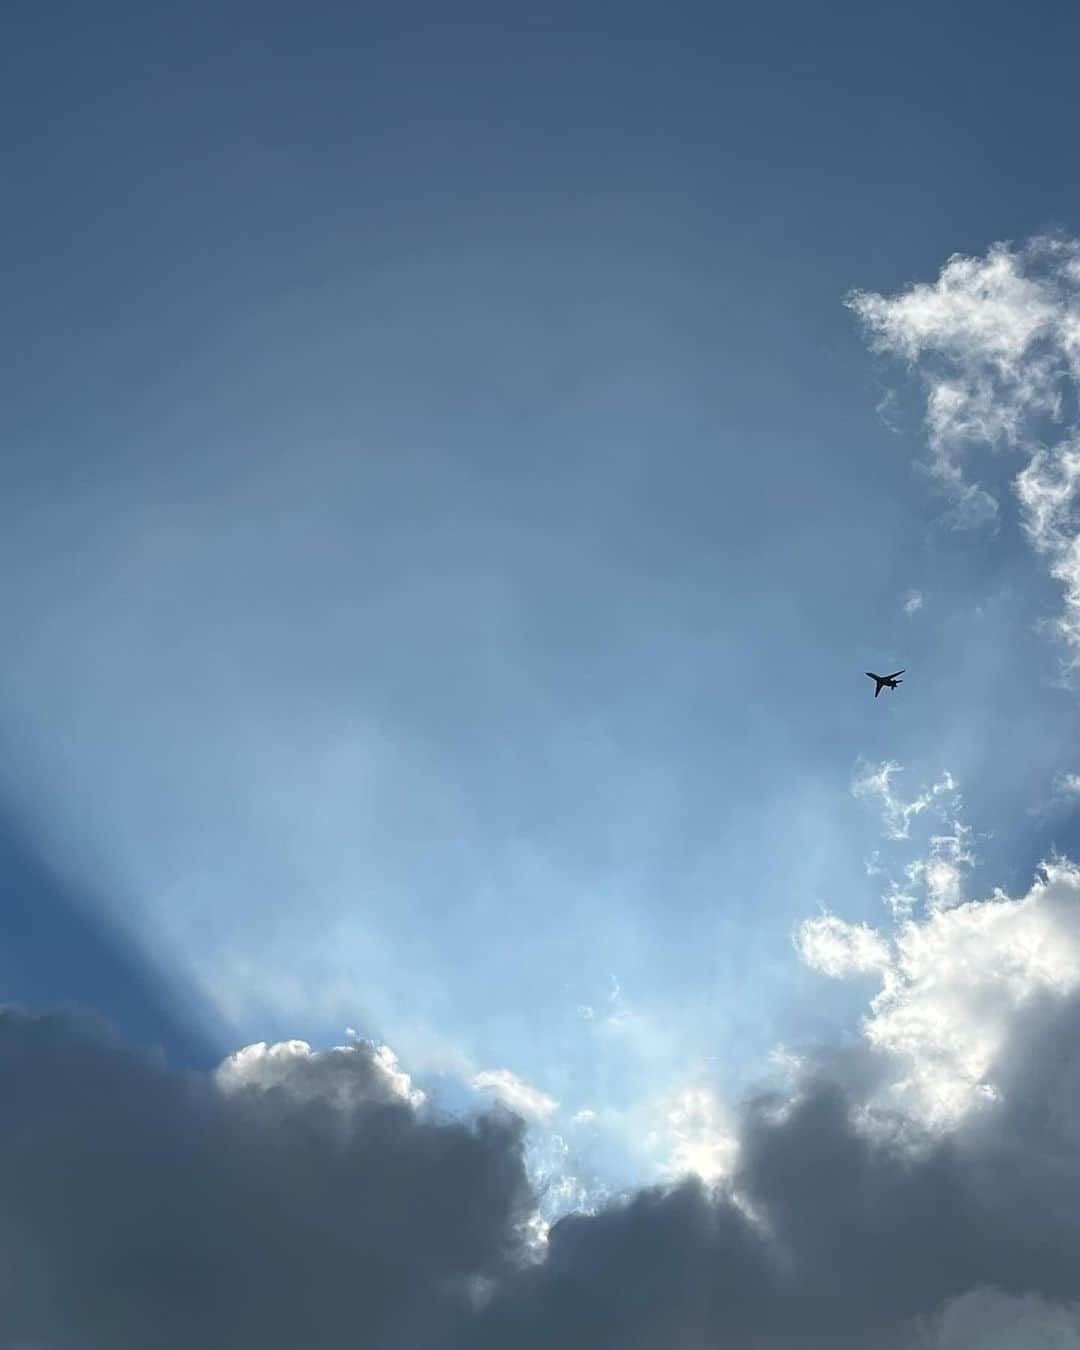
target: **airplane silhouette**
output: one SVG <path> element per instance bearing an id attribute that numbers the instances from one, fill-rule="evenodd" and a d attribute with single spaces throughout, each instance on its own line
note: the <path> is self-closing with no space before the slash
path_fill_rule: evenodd
<path id="1" fill-rule="evenodd" d="M 868 676 L 876 681 L 876 685 L 874 697 L 878 697 L 882 689 L 886 687 L 895 690 L 901 681 L 898 677 L 904 673 L 904 670 L 899 670 L 891 675 L 881 676 L 869 671 L 865 672 Z"/>

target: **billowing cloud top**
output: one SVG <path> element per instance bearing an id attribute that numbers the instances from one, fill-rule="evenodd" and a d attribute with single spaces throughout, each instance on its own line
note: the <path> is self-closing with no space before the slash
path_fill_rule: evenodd
<path id="1" fill-rule="evenodd" d="M 543 1120 L 549 1118 L 559 1105 L 554 1099 L 529 1084 L 507 1069 L 481 1071 L 473 1077 L 473 1087 L 480 1091 L 489 1092 L 506 1106 L 524 1116 Z"/>

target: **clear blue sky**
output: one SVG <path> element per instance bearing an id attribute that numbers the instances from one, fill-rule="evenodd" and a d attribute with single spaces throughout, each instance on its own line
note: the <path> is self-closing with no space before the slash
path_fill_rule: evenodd
<path id="1" fill-rule="evenodd" d="M 1048 3 L 1023 22 L 1015 5 L 269 4 L 126 5 L 9 5 L 3 44 L 3 490 L 0 496 L 1 995 L 34 1007 L 75 1000 L 182 1063 L 207 1064 L 248 1041 L 298 1036 L 325 1047 L 350 1028 L 391 1044 L 418 1079 L 455 1101 L 477 1071 L 507 1069 L 572 1113 L 611 1112 L 608 1165 L 616 1181 L 648 1172 L 634 1150 L 650 1103 L 691 1080 L 731 1092 L 761 1072 L 775 1044 L 853 1033 L 866 991 L 828 984 L 799 964 L 791 932 L 822 907 L 878 923 L 881 886 L 865 862 L 884 842 L 880 814 L 849 790 L 859 763 L 900 762 L 907 796 L 951 771 L 979 846 L 969 892 L 1023 891 L 1048 848 L 1080 844 L 1075 817 L 1049 805 L 1056 776 L 1076 770 L 1077 704 L 1053 684 L 1058 653 L 1032 626 L 1060 603 L 1007 498 L 998 532 L 951 532 L 925 474 L 919 404 L 899 367 L 874 355 L 844 296 L 934 280 L 947 257 L 1078 222 L 1074 6 Z M 875 703 L 863 670 L 902 667 L 907 683 Z M 1004 485 L 1017 466 L 989 460 L 983 477 Z"/>

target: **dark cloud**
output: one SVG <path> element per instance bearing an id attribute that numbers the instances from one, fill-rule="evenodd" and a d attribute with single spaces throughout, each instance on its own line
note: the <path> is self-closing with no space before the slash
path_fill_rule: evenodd
<path id="1" fill-rule="evenodd" d="M 501 1109 L 462 1123 L 417 1105 L 394 1065 L 364 1044 L 315 1056 L 298 1049 L 233 1061 L 221 1076 L 178 1072 L 128 1051 L 86 1024 L 61 1016 L 0 1015 L 0 1243 L 0 1345 L 65 1350 L 136 1347 L 407 1347 L 411 1350 L 598 1350 L 804 1350 L 827 1347 L 896 1350 L 975 1345 L 998 1323 L 1021 1327 L 1026 1344 L 1073 1345 L 1080 1321 L 1064 1304 L 1080 1296 L 1080 1112 L 1080 1003 L 1047 998 L 1024 1009 L 998 1072 L 1002 1101 L 947 1137 L 924 1134 L 909 1120 L 878 1113 L 867 1129 L 866 1096 L 881 1068 L 869 1050 L 815 1062 L 789 1094 L 757 1097 L 743 1108 L 739 1170 L 730 1190 L 710 1191 L 696 1181 L 640 1191 L 592 1216 L 570 1215 L 553 1226 L 543 1261 L 530 1260 L 526 1235 L 533 1202 L 522 1162 L 523 1124 Z"/>
<path id="2" fill-rule="evenodd" d="M 740 1167 L 731 1193 L 709 1193 L 696 1183 L 646 1193 L 594 1217 L 571 1216 L 552 1228 L 547 1263 L 503 1288 L 472 1332 L 470 1347 L 610 1346 L 614 1350 L 700 1350 L 704 1347 L 756 1350 L 855 1347 L 883 1350 L 980 1343 L 971 1328 L 1015 1305 L 1023 1310 L 1025 1346 L 1038 1344 L 1039 1325 L 1050 1327 L 1045 1344 L 1080 1346 L 1080 1318 L 1060 1307 L 1080 1296 L 1080 1125 L 1080 1002 L 1048 999 L 1025 1010 L 1000 1066 L 1001 1101 L 970 1124 L 946 1136 L 928 1134 L 906 1118 L 878 1111 L 868 1128 L 863 1090 L 881 1079 L 880 1059 L 867 1049 L 813 1064 L 791 1095 L 760 1096 L 745 1107 L 740 1130 Z M 1064 1317 L 1076 1339 L 1062 1341 Z"/>
<path id="3" fill-rule="evenodd" d="M 452 1327 L 474 1277 L 501 1275 L 521 1244 L 520 1226 L 530 1202 L 521 1156 L 521 1124 L 506 1113 L 489 1114 L 468 1125 L 425 1118 L 388 1090 L 383 1074 L 363 1045 L 327 1066 L 326 1078 L 349 1073 L 347 1106 L 320 1093 L 311 1071 L 303 1072 L 300 1092 L 280 1083 L 224 1093 L 206 1076 L 171 1073 L 62 1017 L 29 1018 L 9 1012 L 0 1016 L 0 1081 L 5 1109 L 0 1115 L 0 1280 L 0 1345 L 86 1348 L 306 1347 L 430 1345 Z"/>

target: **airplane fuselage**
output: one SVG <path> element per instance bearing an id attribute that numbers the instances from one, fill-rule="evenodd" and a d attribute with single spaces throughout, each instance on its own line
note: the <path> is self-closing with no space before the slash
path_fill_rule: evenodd
<path id="1" fill-rule="evenodd" d="M 895 690 L 902 681 L 898 677 L 905 672 L 901 670 L 884 677 L 869 671 L 865 672 L 867 676 L 875 681 L 875 690 L 874 697 L 877 698 L 883 688 L 887 688 Z"/>

